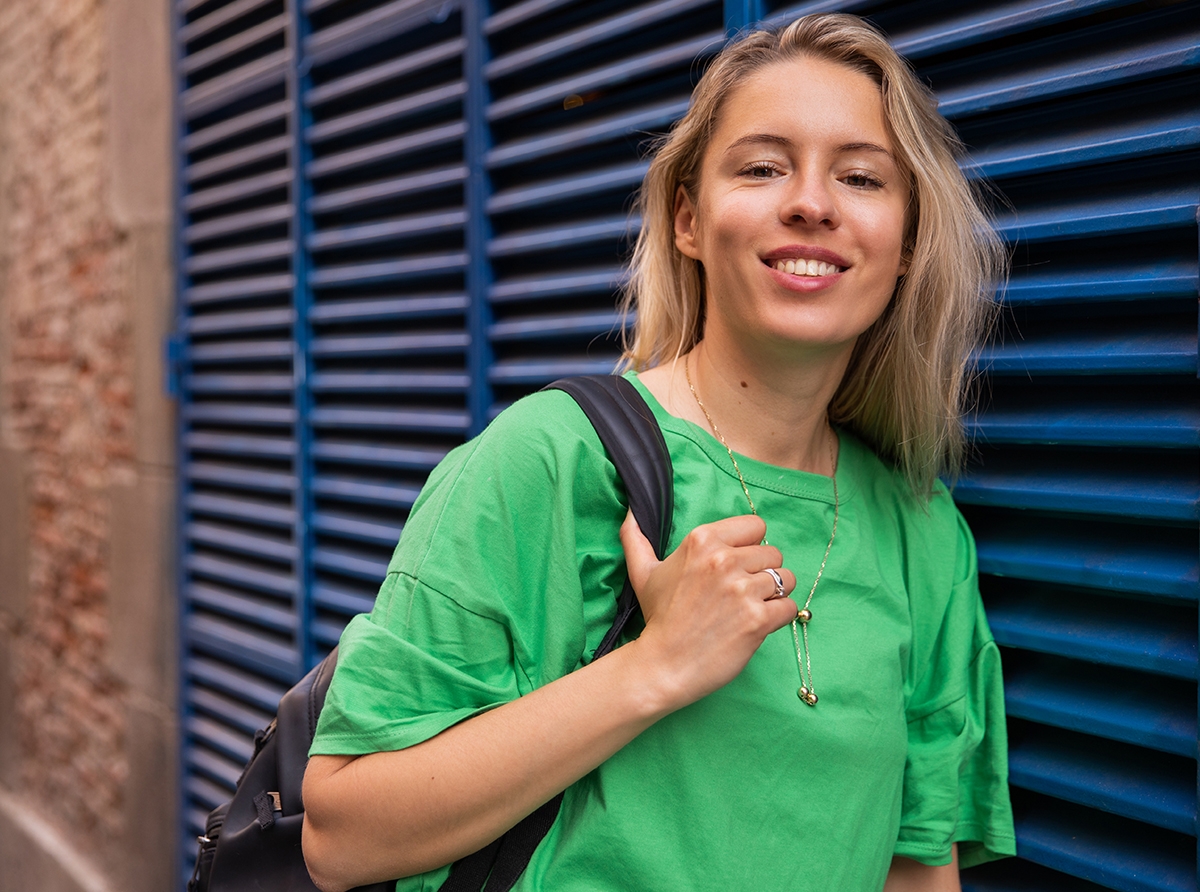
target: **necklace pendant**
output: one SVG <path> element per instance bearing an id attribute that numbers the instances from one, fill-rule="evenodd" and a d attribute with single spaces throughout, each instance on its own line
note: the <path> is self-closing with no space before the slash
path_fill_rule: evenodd
<path id="1" fill-rule="evenodd" d="M 812 613 L 808 608 L 803 608 L 798 611 L 797 620 L 803 624 L 806 624 L 812 620 Z"/>
<path id="2" fill-rule="evenodd" d="M 799 699 L 811 707 L 816 705 L 818 698 L 814 691 L 812 691 L 806 686 L 801 686 L 797 692 Z"/>

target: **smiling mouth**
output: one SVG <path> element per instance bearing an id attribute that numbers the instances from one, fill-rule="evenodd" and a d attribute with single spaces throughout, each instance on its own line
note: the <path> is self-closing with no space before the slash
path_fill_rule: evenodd
<path id="1" fill-rule="evenodd" d="M 797 259 L 778 260 L 767 264 L 777 271 L 788 274 L 801 276 L 820 277 L 842 272 L 847 268 L 823 261 L 801 258 Z"/>

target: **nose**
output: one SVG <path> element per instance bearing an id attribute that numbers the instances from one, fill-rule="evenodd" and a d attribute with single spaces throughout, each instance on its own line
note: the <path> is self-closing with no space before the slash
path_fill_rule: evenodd
<path id="1" fill-rule="evenodd" d="M 836 198 L 831 183 L 816 170 L 798 170 L 791 177 L 784 194 L 784 199 L 780 208 L 780 215 L 783 222 L 793 225 L 800 224 L 833 228 L 839 224 L 839 215 Z"/>

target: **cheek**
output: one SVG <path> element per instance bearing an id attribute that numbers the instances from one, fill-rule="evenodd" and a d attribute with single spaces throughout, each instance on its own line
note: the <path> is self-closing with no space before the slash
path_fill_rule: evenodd
<path id="1" fill-rule="evenodd" d="M 906 221 L 903 211 L 877 215 L 870 222 L 866 230 L 871 250 L 880 263 L 880 275 L 893 275 L 901 271 Z"/>

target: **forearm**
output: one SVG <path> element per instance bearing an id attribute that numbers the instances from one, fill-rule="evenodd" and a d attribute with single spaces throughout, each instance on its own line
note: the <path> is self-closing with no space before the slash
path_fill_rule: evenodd
<path id="1" fill-rule="evenodd" d="M 898 856 L 893 859 L 884 888 L 883 892 L 961 892 L 958 864 L 957 849 L 956 843 L 952 848 L 952 860 L 950 864 L 938 866 L 928 866 L 907 858 Z"/>
<path id="2" fill-rule="evenodd" d="M 329 892 L 433 869 L 479 849 L 600 764 L 661 717 L 703 697 L 735 678 L 767 636 L 796 618 L 796 602 L 774 596 L 775 585 L 761 569 L 783 565 L 779 550 L 760 544 L 766 527 L 758 517 L 731 518 L 695 528 L 665 561 L 660 562 L 630 516 L 620 530 L 628 569 L 647 624 L 638 638 L 606 656 L 523 697 L 461 723 L 414 747 L 358 757 L 312 757 L 305 777 L 304 855 L 316 882 Z M 796 581 L 788 570 L 779 570 L 790 592 Z"/>
<path id="3" fill-rule="evenodd" d="M 591 771 L 672 708 L 632 643 L 581 669 L 516 700 L 450 728 L 430 740 L 407 749 L 357 757 L 312 757 L 305 780 L 304 853 L 315 879 L 324 890 L 340 890 L 375 881 L 420 873 L 453 861 L 484 846 L 576 780 Z"/>

